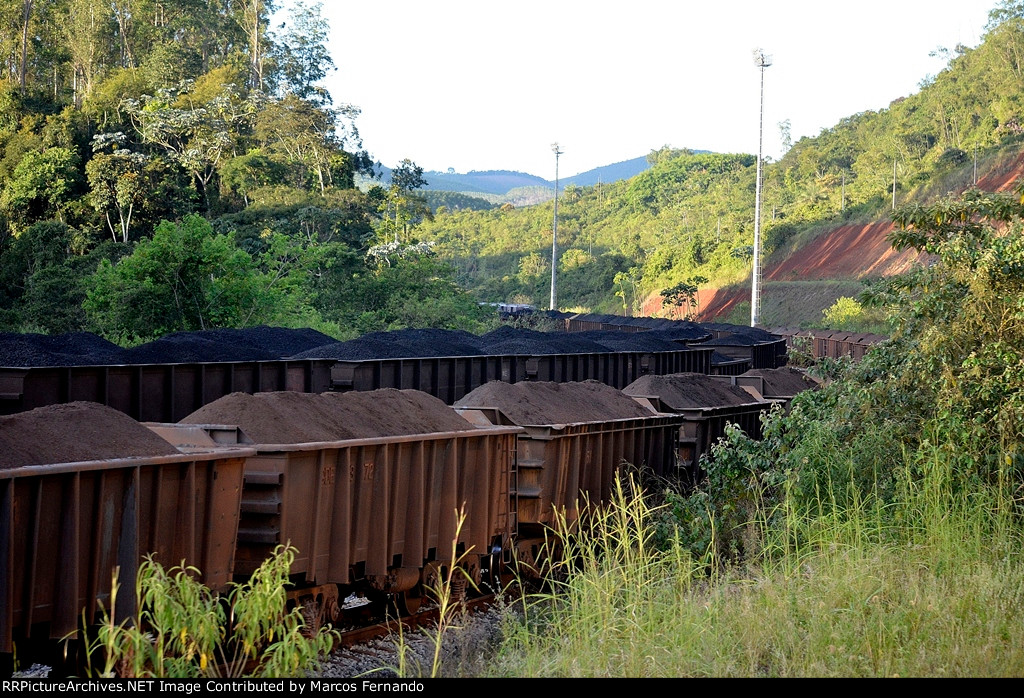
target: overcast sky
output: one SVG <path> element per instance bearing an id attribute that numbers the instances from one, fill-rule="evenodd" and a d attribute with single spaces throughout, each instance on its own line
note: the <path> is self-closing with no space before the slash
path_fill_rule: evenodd
<path id="1" fill-rule="evenodd" d="M 664 145 L 725 152 L 757 153 L 761 74 L 751 55 L 761 46 L 774 62 L 764 73 L 764 154 L 776 159 L 782 156 L 779 124 L 788 118 L 794 143 L 860 111 L 884 109 L 893 99 L 915 93 L 923 79 L 940 71 L 946 63 L 928 55 L 938 47 L 977 46 L 995 0 L 799 0 L 711 2 L 654 0 L 404 0 L 345 2 L 326 1 L 322 10 L 331 27 L 330 49 L 337 67 L 325 81 L 336 102 L 351 103 L 362 110 L 356 122 L 369 154 L 389 167 L 408 157 L 427 170 L 518 170 L 553 180 L 555 161 L 550 144 L 560 143 L 559 175 L 563 177 L 643 155 Z"/>

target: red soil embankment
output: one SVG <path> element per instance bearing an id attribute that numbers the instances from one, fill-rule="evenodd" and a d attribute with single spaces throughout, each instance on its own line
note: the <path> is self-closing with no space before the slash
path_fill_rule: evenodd
<path id="1" fill-rule="evenodd" d="M 864 224 L 845 225 L 817 237 L 807 245 L 795 251 L 783 261 L 765 270 L 764 279 L 770 281 L 818 280 L 840 278 L 861 278 L 869 276 L 890 276 L 904 272 L 921 260 L 922 255 L 914 250 L 897 251 L 892 248 L 887 235 L 894 229 L 891 221 Z"/>
<path id="2" fill-rule="evenodd" d="M 801 281 L 889 276 L 905 272 L 922 259 L 922 255 L 914 250 L 898 252 L 892 248 L 887 237 L 893 226 L 891 221 L 844 225 L 821 235 L 780 262 L 766 267 L 763 276 L 764 282 Z M 700 317 L 705 320 L 725 316 L 739 303 L 750 300 L 750 289 L 708 289 L 700 292 Z"/>
<path id="3" fill-rule="evenodd" d="M 728 315 L 737 304 L 744 302 L 749 302 L 751 297 L 751 291 L 749 287 L 742 290 L 737 290 L 733 288 L 723 289 L 703 289 L 698 292 L 700 310 L 697 318 L 702 321 L 711 321 Z"/>
<path id="4" fill-rule="evenodd" d="M 765 282 L 782 282 L 808 280 L 851 279 L 897 275 L 906 271 L 915 264 L 924 260 L 924 256 L 913 250 L 898 252 L 891 247 L 887 237 L 894 227 L 891 220 L 844 225 L 821 235 L 783 260 L 765 268 L 763 278 Z M 737 304 L 750 300 L 751 290 L 733 287 L 726 289 L 702 289 L 699 293 L 700 320 L 710 320 L 727 315 Z M 987 192 L 1002 192 L 1011 190 L 1024 173 L 1024 150 L 1015 157 L 994 165 L 977 180 L 976 188 Z"/>
<path id="5" fill-rule="evenodd" d="M 1014 159 L 994 167 L 979 178 L 976 187 L 982 191 L 995 192 L 1010 191 L 1024 172 L 1024 150 Z"/>

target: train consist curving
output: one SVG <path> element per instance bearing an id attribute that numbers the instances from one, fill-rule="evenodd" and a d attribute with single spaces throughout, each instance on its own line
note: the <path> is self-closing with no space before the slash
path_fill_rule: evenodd
<path id="1" fill-rule="evenodd" d="M 788 348 L 801 350 L 815 359 L 849 357 L 855 360 L 861 359 L 873 346 L 886 339 L 884 335 L 827 330 L 811 330 L 795 328 L 780 327 L 771 329 L 771 332 L 785 339 Z"/>
<path id="2" fill-rule="evenodd" d="M 510 560 L 532 561 L 555 511 L 575 512 L 582 498 L 603 502 L 622 463 L 632 463 L 666 477 L 693 478 L 700 458 L 731 421 L 758 435 L 760 413 L 811 384 L 792 383 L 783 337 L 739 327 L 621 318 L 564 318 L 565 333 L 540 333 L 502 328 L 484 341 L 466 333 L 417 330 L 369 335 L 345 344 L 304 331 L 267 328 L 173 336 L 162 344 L 182 351 L 169 362 L 125 363 L 117 349 L 80 335 L 65 339 L 62 349 L 82 345 L 95 349 L 86 355 L 52 351 L 24 336 L 0 335 L 0 363 L 21 363 L 0 368 L 0 415 L 0 477 L 0 654 L 25 656 L 34 641 L 64 638 L 109 601 L 112 570 L 130 576 L 146 553 L 168 565 L 185 562 L 202 570 L 204 583 L 217 591 L 251 572 L 279 544 L 291 542 L 299 551 L 291 570 L 294 596 L 318 623 L 336 620 L 341 600 L 351 592 L 397 600 L 413 611 L 442 564 L 458 558 L 475 581 L 492 582 Z M 122 594 L 115 610 L 120 618 L 133 613 L 131 594 Z M 154 347 L 134 349 L 136 358 L 150 361 Z"/>

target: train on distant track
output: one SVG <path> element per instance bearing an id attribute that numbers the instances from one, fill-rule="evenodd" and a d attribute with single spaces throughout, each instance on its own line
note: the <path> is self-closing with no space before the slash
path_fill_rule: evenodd
<path id="1" fill-rule="evenodd" d="M 335 622 L 345 595 L 358 593 L 416 610 L 440 567 L 455 559 L 479 585 L 493 584 L 512 561 L 536 566 L 545 528 L 553 524 L 555 511 L 577 513 L 582 497 L 597 504 L 608 499 L 616 472 L 627 462 L 663 478 L 695 477 L 700 459 L 731 421 L 757 437 L 761 412 L 789 401 L 802 386 L 780 388 L 771 371 L 785 371 L 787 336 L 738 327 L 650 321 L 641 336 L 637 319 L 571 316 L 559 338 L 530 334 L 502 335 L 504 352 L 439 356 L 399 348 L 397 356 L 359 358 L 350 346 L 306 351 L 289 358 L 136 364 L 98 363 L 0 367 L 0 464 L 0 656 L 27 661 L 34 649 L 73 634 L 110 600 L 111 572 L 130 579 L 147 553 L 169 566 L 184 562 L 201 570 L 203 583 L 217 592 L 249 574 L 281 543 L 296 546 L 291 596 L 315 623 Z M 120 619 L 134 614 L 132 594 L 121 594 L 115 612 Z M 584 351 L 540 345 L 571 336 Z M 427 346 L 444 347 L 450 335 L 417 335 Z M 654 330 L 687 338 L 655 344 Z M 602 345 L 578 344 L 611 332 Z M 409 337 L 395 332 L 394 346 Z"/>

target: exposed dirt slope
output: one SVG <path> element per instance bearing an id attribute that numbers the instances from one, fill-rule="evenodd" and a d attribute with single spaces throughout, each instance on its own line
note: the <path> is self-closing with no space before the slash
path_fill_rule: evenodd
<path id="1" fill-rule="evenodd" d="M 897 253 L 886 238 L 893 228 L 892 221 L 866 224 L 844 225 L 820 236 L 796 251 L 787 258 L 765 270 L 764 279 L 770 281 L 846 278 L 860 278 L 872 276 L 890 276 L 906 272 L 923 257 L 913 249 Z"/>
<path id="2" fill-rule="evenodd" d="M 892 221 L 878 221 L 873 223 L 843 225 L 821 235 L 786 258 L 767 265 L 763 276 L 766 289 L 773 282 L 803 281 L 833 279 L 858 279 L 901 274 L 924 258 L 914 251 L 895 252 L 886 238 L 893 228 Z M 699 294 L 701 312 L 698 319 L 706 321 L 725 316 L 738 304 L 750 300 L 750 288 L 703 289 Z M 977 187 L 983 191 L 998 192 L 1011 190 L 1018 179 L 1024 175 L 1024 151 L 1014 157 L 1001 160 L 978 178 Z"/>

